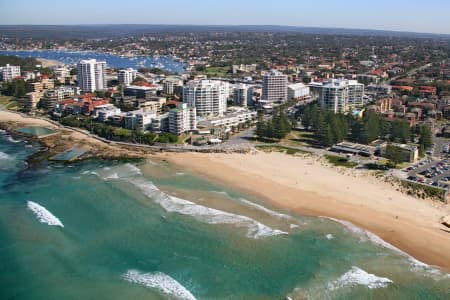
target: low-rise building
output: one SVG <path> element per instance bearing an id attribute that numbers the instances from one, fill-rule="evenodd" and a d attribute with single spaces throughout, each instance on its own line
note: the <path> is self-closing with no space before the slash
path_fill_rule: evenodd
<path id="1" fill-rule="evenodd" d="M 228 110 L 223 116 L 204 119 L 199 121 L 198 124 L 199 127 L 209 128 L 216 127 L 220 127 L 222 126 L 230 128 L 233 127 L 237 127 L 241 124 L 245 124 L 246 122 L 250 122 L 256 119 L 257 115 L 257 111 L 251 111 L 243 108 L 239 108 L 233 107 Z"/>
<path id="2" fill-rule="evenodd" d="M 403 162 L 408 162 L 412 163 L 416 162 L 419 158 L 419 154 L 418 147 L 414 145 L 391 143 L 390 145 L 399 149 L 401 153 L 401 158 Z M 386 151 L 388 144 L 389 143 L 384 143 L 381 149 L 381 152 L 382 156 L 386 156 Z"/>
<path id="3" fill-rule="evenodd" d="M 124 119 L 124 127 L 131 130 L 138 130 L 145 131 L 151 129 L 152 120 L 157 117 L 156 116 L 156 112 L 152 111 L 137 110 L 137 111 L 128 112 L 125 116 Z"/>
<path id="4" fill-rule="evenodd" d="M 124 95 L 127 96 L 134 96 L 139 99 L 149 99 L 157 95 L 157 87 L 139 86 L 129 85 L 131 86 L 127 86 L 124 90 Z"/>
<path id="5" fill-rule="evenodd" d="M 104 104 L 106 105 L 101 105 L 96 107 L 94 110 L 94 114 L 100 122 L 105 122 L 109 120 L 107 119 L 116 115 L 119 115 L 121 112 L 120 108 L 115 107 L 113 104 Z"/>
<path id="6" fill-rule="evenodd" d="M 296 99 L 309 96 L 310 92 L 310 90 L 308 86 L 303 83 L 294 83 L 296 84 L 292 84 L 288 85 L 288 99 Z"/>
<path id="7" fill-rule="evenodd" d="M 147 99 L 138 99 L 136 100 L 136 104 L 135 106 L 141 109 L 148 110 L 152 110 L 156 112 L 157 114 L 161 114 L 166 103 L 166 99 L 165 97 L 161 97 L 153 96 L 154 97 L 150 97 Z"/>

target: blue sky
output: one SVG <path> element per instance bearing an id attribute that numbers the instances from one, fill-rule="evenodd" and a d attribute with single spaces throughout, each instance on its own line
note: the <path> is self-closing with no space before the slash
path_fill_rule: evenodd
<path id="1" fill-rule="evenodd" d="M 355 28 L 442 33 L 450 34 L 450 0 L 377 0 L 373 1 L 355 0 L 310 0 L 306 1 L 300 0 L 165 0 L 161 1 L 145 0 L 128 0 L 122 1 L 108 0 L 75 0 L 71 1 L 39 0 L 0 0 L 0 24 L 187 24 L 210 25 L 280 25 Z"/>

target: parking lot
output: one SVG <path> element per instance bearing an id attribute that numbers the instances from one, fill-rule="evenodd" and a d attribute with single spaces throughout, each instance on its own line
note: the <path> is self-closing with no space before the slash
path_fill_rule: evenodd
<path id="1" fill-rule="evenodd" d="M 446 158 L 441 160 L 433 160 L 430 158 L 428 158 L 407 168 L 402 171 L 408 172 L 408 180 L 412 180 L 420 183 L 427 184 L 432 186 L 444 188 L 448 188 L 450 184 L 450 159 Z"/>

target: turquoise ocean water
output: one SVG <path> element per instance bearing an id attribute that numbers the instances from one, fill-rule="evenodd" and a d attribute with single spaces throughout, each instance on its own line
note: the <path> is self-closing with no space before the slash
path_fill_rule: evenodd
<path id="1" fill-rule="evenodd" d="M 0 299 L 450 299 L 450 278 L 447 274 L 419 262 L 372 235 L 347 223 L 323 218 L 309 218 L 280 211 L 257 199 L 195 176 L 161 161 L 150 161 L 137 164 L 99 161 L 90 161 L 72 165 L 50 164 L 28 169 L 24 159 L 40 147 L 0 132 Z"/>

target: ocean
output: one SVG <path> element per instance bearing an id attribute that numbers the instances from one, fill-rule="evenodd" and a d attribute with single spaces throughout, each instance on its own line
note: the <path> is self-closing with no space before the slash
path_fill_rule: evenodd
<path id="1" fill-rule="evenodd" d="M 157 67 L 170 72 L 179 74 L 184 73 L 185 64 L 174 60 L 169 57 L 162 56 L 158 57 L 147 56 L 125 57 L 109 54 L 91 51 L 74 51 L 52 50 L 0 50 L 0 55 L 12 55 L 25 58 L 29 57 L 40 58 L 59 61 L 65 64 L 73 65 L 84 59 L 96 59 L 102 61 L 106 61 L 108 67 L 113 68 L 133 68 L 137 69 L 141 67 L 153 68 Z"/>
<path id="2" fill-rule="evenodd" d="M 450 276 L 436 268 L 421 263 L 370 233 L 340 220 L 306 217 L 279 210 L 258 199 L 178 168 L 164 161 L 152 160 L 136 163 L 94 160 L 67 165 L 50 163 L 29 167 L 25 160 L 41 147 L 1 131 L 0 138 L 0 299 L 450 299 Z"/>

